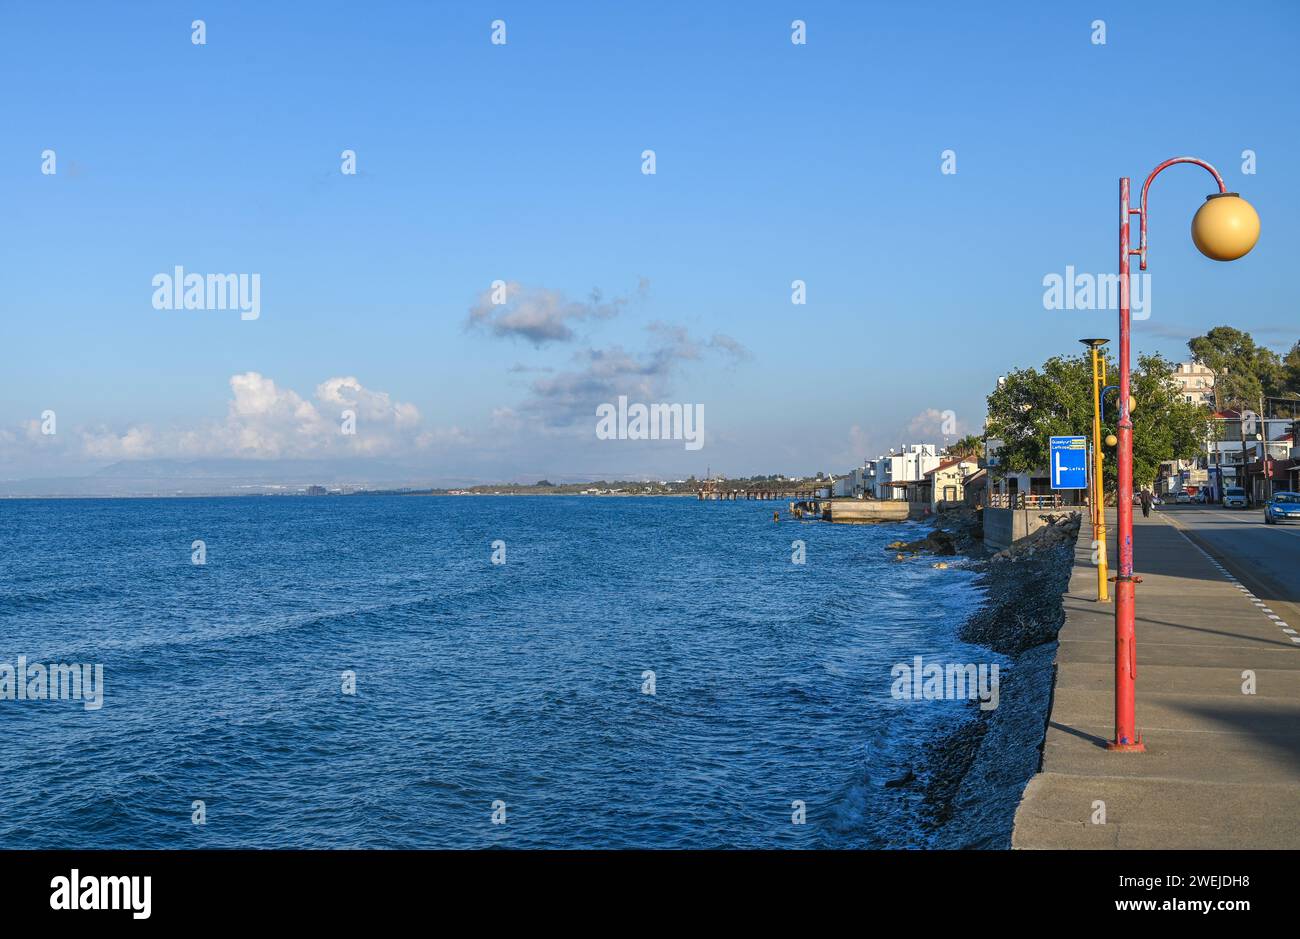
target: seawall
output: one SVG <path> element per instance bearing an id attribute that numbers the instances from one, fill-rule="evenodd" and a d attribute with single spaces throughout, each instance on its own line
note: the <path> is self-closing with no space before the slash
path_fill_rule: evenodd
<path id="1" fill-rule="evenodd" d="M 935 847 L 1002 849 L 1010 847 L 1016 809 L 1026 784 L 1039 768 L 1043 731 L 1051 704 L 1057 636 L 1064 621 L 1062 598 L 1069 582 L 1079 522 L 1076 516 L 1056 531 L 1036 535 L 1017 557 L 991 560 L 979 583 L 986 591 L 986 603 L 961 626 L 958 637 L 1012 659 L 1000 673 L 999 706 L 990 712 L 972 708 L 972 719 L 928 748 L 926 798 L 936 830 Z"/>
<path id="2" fill-rule="evenodd" d="M 1001 550 L 1043 528 L 1047 523 L 1044 518 L 1048 511 L 1041 509 L 1018 509 L 985 507 L 983 511 L 984 539 L 987 546 L 994 550 Z"/>

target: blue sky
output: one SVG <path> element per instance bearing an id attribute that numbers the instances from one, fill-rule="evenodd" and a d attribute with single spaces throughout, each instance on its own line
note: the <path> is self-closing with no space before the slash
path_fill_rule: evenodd
<path id="1" fill-rule="evenodd" d="M 999 374 L 1075 349 L 1081 335 L 1115 335 L 1114 313 L 1044 310 L 1044 275 L 1115 270 L 1118 176 L 1142 177 L 1166 156 L 1206 158 L 1261 212 L 1264 234 L 1252 255 L 1227 265 L 1197 255 L 1187 228 L 1213 181 L 1193 166 L 1170 169 L 1151 190 L 1152 319 L 1139 325 L 1136 347 L 1182 357 L 1187 336 L 1229 322 L 1282 349 L 1300 337 L 1289 276 L 1297 250 L 1297 66 L 1300 8 L 1291 3 L 874 4 L 801 2 L 733 4 L 455 3 L 173 4 L 8 4 L 0 15 L 0 199 L 5 207 L 0 476 L 80 473 L 125 457 L 373 455 L 437 476 L 494 479 L 571 475 L 838 471 L 919 435 L 935 440 L 933 413 L 953 409 L 962 431 L 980 429 L 984 397 Z M 594 406 L 625 387 L 632 398 L 703 404 L 707 444 L 594 440 Z M 262 316 L 247 323 L 235 312 L 154 310 L 151 278 L 178 265 L 196 273 L 260 273 Z M 473 325 L 470 312 L 497 278 L 518 285 L 509 309 Z M 508 312 L 564 325 L 565 337 L 536 343 L 537 332 L 490 325 Z M 357 438 L 338 440 L 340 401 L 362 412 Z M 32 432 L 45 409 L 58 414 L 54 439 Z M 357 176 L 340 173 L 342 150 L 357 152 Z M 807 305 L 790 304 L 792 280 L 807 282 Z M 793 19 L 807 22 L 807 45 L 790 43 Z M 207 45 L 191 44 L 192 19 L 206 21 Z M 490 43 L 492 20 L 506 20 L 507 44 Z M 1242 150 L 1256 151 L 1258 173 L 1242 175 Z M 56 151 L 57 175 L 40 173 L 44 149 Z M 939 172 L 944 149 L 956 151 L 957 173 Z M 644 149 L 656 150 L 656 175 L 640 172 Z M 1095 19 L 1106 21 L 1106 45 L 1091 42 Z"/>

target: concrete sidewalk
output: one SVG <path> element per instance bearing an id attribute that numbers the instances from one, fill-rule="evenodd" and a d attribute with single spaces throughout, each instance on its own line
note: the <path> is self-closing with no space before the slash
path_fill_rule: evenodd
<path id="1" fill-rule="evenodd" d="M 1137 728 L 1147 753 L 1114 753 L 1103 748 L 1113 733 L 1114 603 L 1096 603 L 1096 573 L 1091 561 L 1092 528 L 1085 517 L 1076 548 L 1075 565 L 1064 602 L 1066 617 L 1056 658 L 1057 672 L 1042 766 L 1026 787 L 1014 821 L 1013 848 L 1300 848 L 1300 648 L 1286 628 L 1300 633 L 1300 624 L 1278 625 L 1251 595 L 1156 511 L 1149 520 L 1135 510 L 1135 570 L 1144 581 L 1137 586 Z M 1255 674 L 1256 695 L 1242 694 L 1245 670 Z M 1109 559 L 1115 564 L 1113 509 L 1108 520 Z M 1105 824 L 1095 824 L 1096 802 L 1104 802 Z"/>

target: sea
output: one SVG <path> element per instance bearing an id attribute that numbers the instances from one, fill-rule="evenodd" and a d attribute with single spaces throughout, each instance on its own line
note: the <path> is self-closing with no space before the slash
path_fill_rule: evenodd
<path id="1" fill-rule="evenodd" d="M 925 535 L 920 522 L 861 526 L 772 518 L 773 502 L 700 502 L 687 497 L 359 496 L 53 500 L 0 500 L 0 843 L 9 848 L 653 848 L 832 849 L 945 847 L 926 788 L 928 749 L 981 714 L 970 700 L 911 700 L 897 696 L 894 666 L 925 662 L 997 663 L 998 655 L 958 640 L 958 627 L 984 600 L 976 569 L 963 558 L 898 560 L 888 543 Z M 101 701 L 16 693 L 20 656 L 31 683 L 32 664 L 102 666 Z"/>

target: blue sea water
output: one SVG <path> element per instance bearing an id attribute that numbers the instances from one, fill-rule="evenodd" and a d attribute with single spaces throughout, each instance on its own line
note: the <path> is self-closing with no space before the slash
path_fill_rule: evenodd
<path id="1" fill-rule="evenodd" d="M 957 628 L 982 598 L 961 560 L 940 571 L 925 559 L 896 563 L 886 543 L 923 534 L 921 525 L 850 526 L 771 520 L 774 503 L 708 503 L 665 497 L 362 497 L 0 501 L 0 662 L 103 663 L 106 696 L 99 711 L 73 701 L 0 700 L 0 843 L 9 848 L 442 847 L 575 848 L 579 847 L 788 848 L 920 847 L 937 843 L 918 787 L 884 785 L 920 766 L 924 745 L 975 717 L 969 702 L 908 702 L 891 698 L 891 666 L 920 656 L 947 662 L 997 662 L 996 655 L 957 640 Z M 191 543 L 206 542 L 206 564 L 191 563 Z M 342 672 L 356 672 L 356 695 L 342 694 Z M 806 543 L 806 564 L 791 563 L 793 540 Z M 206 825 L 191 823 L 195 799 L 206 805 Z M 497 539 L 505 541 L 505 565 L 490 563 Z M 796 799 L 806 806 L 806 824 L 791 824 Z M 496 801 L 505 803 L 505 824 L 491 823 Z M 655 672 L 655 695 L 642 693 L 647 670 Z"/>

